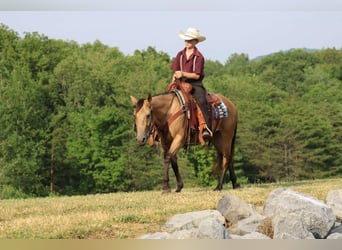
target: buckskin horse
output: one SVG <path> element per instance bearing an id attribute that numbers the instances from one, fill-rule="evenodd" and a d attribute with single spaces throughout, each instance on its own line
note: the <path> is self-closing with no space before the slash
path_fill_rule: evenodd
<path id="1" fill-rule="evenodd" d="M 134 128 L 138 144 L 145 145 L 154 129 L 157 131 L 164 153 L 164 169 L 163 192 L 170 192 L 169 177 L 169 172 L 170 162 L 177 181 L 177 187 L 176 192 L 180 192 L 183 187 L 183 182 L 179 170 L 177 162 L 177 153 L 181 148 L 190 143 L 195 144 L 199 142 L 193 132 L 189 130 L 190 123 L 188 106 L 184 104 L 182 100 L 187 100 L 184 92 L 174 90 L 152 96 L 149 94 L 148 99 L 140 99 L 130 96 L 132 102 L 134 106 Z M 227 170 L 229 170 L 230 179 L 235 190 L 238 186 L 233 164 L 234 146 L 236 136 L 238 115 L 236 106 L 227 98 L 219 94 L 208 94 L 223 103 L 228 111 L 228 115 L 226 117 L 214 119 L 212 124 L 213 134 L 211 141 L 215 148 L 217 153 L 216 162 L 216 171 L 221 173 L 215 190 L 222 190 L 224 180 Z"/>

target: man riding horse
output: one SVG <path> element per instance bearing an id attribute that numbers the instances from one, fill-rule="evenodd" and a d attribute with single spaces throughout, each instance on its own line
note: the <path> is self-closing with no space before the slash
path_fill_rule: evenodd
<path id="1" fill-rule="evenodd" d="M 210 139 L 212 135 L 211 126 L 211 110 L 208 106 L 206 98 L 207 92 L 203 85 L 202 81 L 204 77 L 204 65 L 205 61 L 203 56 L 196 46 L 200 42 L 206 40 L 206 37 L 200 35 L 198 30 L 194 28 L 188 28 L 186 32 L 180 32 L 179 37 L 185 41 L 185 48 L 177 53 L 175 58 L 170 67 L 174 73 L 173 76 L 173 81 L 177 80 L 191 84 L 192 88 L 192 94 L 200 108 L 197 112 L 202 112 L 204 119 L 203 121 L 198 121 L 201 123 L 198 125 L 204 127 L 203 134 L 203 138 Z"/>
<path id="2" fill-rule="evenodd" d="M 164 168 L 163 192 L 170 192 L 169 175 L 169 168 L 172 167 L 176 178 L 177 184 L 176 192 L 180 192 L 183 187 L 183 183 L 180 173 L 177 161 L 177 154 L 181 148 L 191 143 L 204 145 L 204 138 L 209 138 L 217 153 L 215 169 L 219 175 L 218 183 L 214 190 L 221 190 L 225 179 L 225 175 L 228 169 L 233 188 L 237 188 L 239 185 L 237 181 L 233 164 L 234 146 L 236 137 L 238 114 L 237 109 L 233 103 L 227 98 L 220 94 L 208 94 L 202 83 L 204 76 L 204 58 L 196 46 L 200 42 L 204 41 L 206 38 L 200 35 L 198 29 L 190 28 L 185 32 L 180 32 L 179 35 L 185 42 L 185 48 L 179 52 L 170 67 L 174 72 L 172 82 L 168 87 L 169 90 L 164 93 L 151 96 L 150 94 L 147 99 L 142 98 L 138 99 L 132 96 L 131 99 L 134 106 L 134 129 L 136 133 L 136 139 L 139 145 L 144 145 L 149 139 L 153 141 L 155 132 L 159 137 L 161 146 L 163 148 Z M 190 136 L 197 126 L 198 130 L 197 136 Z M 198 122 L 192 118 L 197 116 Z M 196 102 L 194 106 L 193 98 Z M 189 91 L 192 95 L 188 95 Z"/>

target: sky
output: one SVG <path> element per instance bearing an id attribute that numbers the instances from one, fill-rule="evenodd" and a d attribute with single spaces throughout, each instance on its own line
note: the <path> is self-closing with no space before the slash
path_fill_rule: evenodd
<path id="1" fill-rule="evenodd" d="M 23 37 L 25 32 L 37 32 L 50 38 L 77 42 L 82 44 L 98 40 L 111 47 L 117 47 L 125 54 L 131 54 L 136 50 L 145 50 L 149 46 L 173 56 L 184 47 L 184 41 L 178 37 L 178 33 L 192 27 L 199 29 L 201 34 L 208 39 L 197 46 L 207 59 L 219 61 L 223 63 L 234 53 L 246 53 L 251 60 L 256 57 L 294 48 L 303 48 L 318 49 L 331 48 L 342 49 L 342 0 L 212 0 L 208 1 L 182 0 L 151 0 L 147 1 L 131 0 L 93 0 L 0 0 L 0 23 L 4 24 Z"/>

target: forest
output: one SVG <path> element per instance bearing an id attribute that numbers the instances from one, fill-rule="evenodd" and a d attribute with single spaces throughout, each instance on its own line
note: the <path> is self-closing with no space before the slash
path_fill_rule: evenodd
<path id="1" fill-rule="evenodd" d="M 129 96 L 140 98 L 164 92 L 172 74 L 169 67 L 173 57 L 150 46 L 144 50 L 137 50 L 131 55 L 124 55 L 118 47 L 110 47 L 98 41 L 81 45 L 76 42 L 53 39 L 38 33 L 25 33 L 22 37 L 4 24 L 0 25 L 0 198 L 58 195 L 76 195 L 161 189 L 163 162 L 159 147 L 137 146 L 133 129 L 133 108 Z M 224 62 L 206 60 L 204 85 L 209 92 L 223 94 L 232 100 L 238 108 L 239 118 L 234 160 L 238 181 L 242 184 L 303 180 L 342 176 L 342 48 L 323 48 L 315 50 L 296 48 L 267 55 L 251 60 L 247 54 L 233 54 Z M 215 186 L 216 177 L 212 170 L 216 150 L 193 145 L 188 152 L 182 150 L 178 155 L 180 168 L 186 186 Z"/>

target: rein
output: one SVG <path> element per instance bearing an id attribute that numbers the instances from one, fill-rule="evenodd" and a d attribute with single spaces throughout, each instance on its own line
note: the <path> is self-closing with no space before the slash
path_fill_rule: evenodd
<path id="1" fill-rule="evenodd" d="M 186 115 L 188 122 L 190 118 L 190 111 L 186 105 L 185 104 L 184 99 L 181 94 L 181 91 L 177 89 L 172 89 L 168 92 L 174 93 L 177 96 L 181 106 L 181 109 L 180 109 L 169 117 L 167 120 L 165 125 L 157 127 L 159 126 L 155 125 L 155 127 L 164 132 L 168 132 L 168 128 L 177 118 L 185 113 L 187 113 L 187 115 Z M 188 128 L 187 135 L 187 141 L 188 147 L 190 144 L 190 126 L 185 126 L 185 129 Z M 171 105 L 174 99 L 174 98 L 173 96 L 172 100 Z"/>
<path id="2" fill-rule="evenodd" d="M 184 113 L 188 111 L 188 110 L 181 95 L 179 90 L 175 89 L 174 89 L 169 92 L 171 92 L 175 93 L 177 96 L 179 100 L 181 105 L 181 109 L 179 110 L 170 117 L 167 121 L 168 126 L 170 126 L 171 123 L 177 118 Z"/>
<path id="3" fill-rule="evenodd" d="M 180 93 L 180 90 L 174 89 L 173 89 L 166 93 L 173 93 L 177 96 L 179 101 L 181 105 L 181 109 L 179 110 L 175 113 L 170 116 L 167 120 L 165 125 L 161 126 L 154 125 L 157 127 L 157 128 L 163 131 L 167 131 L 167 127 L 168 127 L 180 116 L 184 113 L 188 111 L 188 110 Z M 174 98 L 173 96 L 170 106 L 170 108 L 173 102 Z"/>

